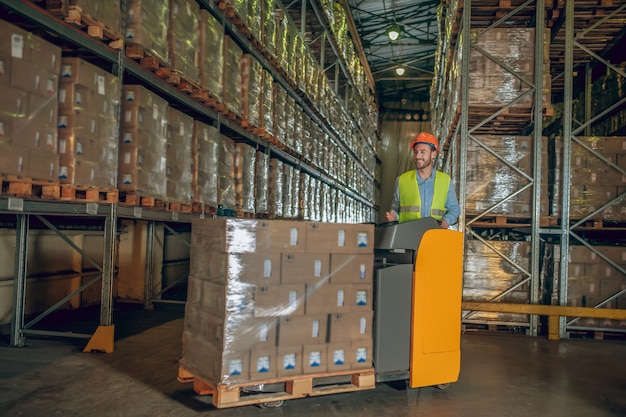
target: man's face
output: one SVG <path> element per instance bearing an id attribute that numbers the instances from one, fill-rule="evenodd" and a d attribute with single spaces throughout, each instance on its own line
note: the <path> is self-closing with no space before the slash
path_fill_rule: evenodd
<path id="1" fill-rule="evenodd" d="M 432 149 L 430 145 L 424 144 L 416 144 L 413 149 L 413 158 L 415 165 L 417 169 L 422 169 L 432 165 L 434 160 L 436 156 L 436 152 Z"/>

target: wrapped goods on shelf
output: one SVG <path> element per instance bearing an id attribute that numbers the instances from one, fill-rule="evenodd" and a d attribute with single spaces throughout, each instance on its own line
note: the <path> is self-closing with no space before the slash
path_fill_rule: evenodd
<path id="1" fill-rule="evenodd" d="M 294 181 L 293 172 L 294 168 L 286 162 L 283 166 L 283 203 L 284 217 L 288 219 L 292 219 L 296 218 L 296 211 L 293 205 L 294 201 L 294 191 L 295 191 L 293 183 Z"/>
<path id="2" fill-rule="evenodd" d="M 297 219 L 302 219 L 301 208 L 301 194 L 300 192 L 301 188 L 302 178 L 299 170 L 294 167 L 288 171 L 291 176 L 291 214 L 292 218 Z"/>
<path id="3" fill-rule="evenodd" d="M 293 79 L 294 56 L 295 50 L 295 39 L 297 31 L 291 22 L 287 19 L 283 19 L 278 28 L 277 37 L 277 56 L 280 67 L 285 71 L 289 78 Z"/>
<path id="4" fill-rule="evenodd" d="M 304 131 L 304 118 L 309 116 L 305 114 L 300 107 L 296 105 L 294 109 L 293 143 L 293 149 L 298 155 L 302 155 L 303 141 Z"/>
<path id="5" fill-rule="evenodd" d="M 59 116 L 58 120 L 59 146 L 59 179 L 61 183 L 83 186 L 94 186 L 104 188 L 118 188 L 119 110 L 121 91 L 119 78 L 79 58 L 63 58 L 61 67 L 59 91 Z"/>
<path id="6" fill-rule="evenodd" d="M 263 68 L 259 62 L 249 54 L 244 54 L 241 65 L 242 83 L 241 91 L 242 113 L 242 117 L 249 126 L 257 127 L 261 127 L 261 107 L 262 85 L 262 75 Z"/>
<path id="7" fill-rule="evenodd" d="M 297 106 L 294 99 L 288 95 L 286 97 L 286 103 L 284 106 L 284 140 L 284 144 L 290 149 L 294 149 L 295 145 L 294 131 L 295 129 L 295 114 L 297 110 Z"/>
<path id="8" fill-rule="evenodd" d="M 496 106 L 507 104 L 516 98 L 530 87 L 502 66 L 496 63 L 477 50 L 472 50 L 470 62 L 470 80 L 469 99 L 471 104 Z M 478 46 L 501 61 L 507 66 L 528 80 L 533 80 L 534 74 L 534 28 L 495 28 L 485 32 L 474 30 L 473 35 Z M 532 105 L 532 95 L 529 95 L 522 105 Z"/>
<path id="9" fill-rule="evenodd" d="M 195 200 L 204 204 L 210 207 L 217 208 L 217 203 L 219 155 L 219 134 L 216 128 L 198 121 L 194 119 L 193 144 L 193 158 L 194 166 L 198 168 L 194 170 L 194 179 L 192 183 L 192 189 Z"/>
<path id="10" fill-rule="evenodd" d="M 516 136 L 495 136 L 483 135 L 476 136 L 476 140 L 470 140 L 468 144 L 467 183 L 466 212 L 471 215 L 479 214 L 513 194 L 529 184 L 529 180 L 521 174 L 518 170 L 532 178 L 533 162 L 533 148 L 532 137 Z M 490 214 L 499 214 L 511 216 L 530 216 L 532 208 L 532 186 L 505 202 L 490 212 Z M 543 157 L 542 162 L 542 171 L 545 181 L 542 181 L 542 196 L 547 196 L 548 157 Z M 549 209 L 549 200 L 545 198 L 540 201 L 540 210 L 543 215 L 548 215 Z M 547 139 L 544 139 L 543 152 L 547 155 Z"/>
<path id="11" fill-rule="evenodd" d="M 273 98 L 272 96 L 273 107 L 272 112 L 273 116 L 273 120 L 272 124 L 274 128 L 274 135 L 279 142 L 285 144 L 286 126 L 286 115 L 287 111 L 286 109 L 287 93 L 279 83 L 273 83 Z"/>
<path id="12" fill-rule="evenodd" d="M 626 308 L 626 275 L 602 257 L 606 257 L 622 269 L 626 268 L 626 251 L 625 247 L 595 245 L 593 250 L 582 245 L 570 245 L 566 259 L 568 260 L 567 273 L 567 305 L 577 307 L 608 308 L 622 309 Z M 560 275 L 561 247 L 557 244 L 549 244 L 546 248 L 546 257 L 545 278 L 543 286 L 544 299 L 546 303 L 558 305 L 560 296 L 562 292 Z M 574 326 L 590 327 L 623 328 L 624 323 L 616 320 L 585 318 L 580 318 L 570 323 Z"/>
<path id="13" fill-rule="evenodd" d="M 237 143 L 235 149 L 235 184 L 235 196 L 237 208 L 242 210 L 247 213 L 255 213 L 255 164 L 256 152 L 255 148 L 244 143 Z"/>
<path id="14" fill-rule="evenodd" d="M 167 184 L 166 188 L 168 200 L 184 203 L 189 203 L 194 200 L 193 179 L 195 166 L 193 162 L 192 150 L 194 127 L 194 120 L 189 116 L 168 106 L 167 119 L 166 169 Z"/>
<path id="15" fill-rule="evenodd" d="M 260 112 L 261 120 L 261 128 L 266 134 L 272 136 L 275 134 L 274 119 L 274 86 L 273 79 L 270 73 L 264 69 L 262 71 L 261 100 L 260 104 L 261 106 Z"/>
<path id="16" fill-rule="evenodd" d="M 165 100 L 141 86 L 135 85 L 124 85 L 122 95 L 122 112 L 120 146 L 118 166 L 118 188 L 123 191 L 136 192 L 144 196 L 166 199 L 167 193 L 166 159 L 167 129 L 167 112 L 168 106 Z"/>
<path id="17" fill-rule="evenodd" d="M 521 284 L 528 278 L 524 272 L 530 270 L 531 252 L 531 242 L 503 241 L 493 241 L 487 242 L 491 247 L 481 241 L 469 240 L 466 244 L 466 255 L 464 259 L 463 299 L 467 301 L 481 301 L 485 302 L 495 300 L 502 302 L 517 303 L 525 304 L 531 302 L 528 283 Z M 493 321 L 508 322 L 527 322 L 527 316 L 518 314 L 502 313 L 472 312 L 464 315 L 464 321 L 477 322 Z M 515 264 L 509 263 L 500 253 L 504 255 Z"/>
<path id="18" fill-rule="evenodd" d="M 58 75 L 60 70 L 61 56 L 60 48 L 42 39 L 7 22 L 0 20 L 0 82 L 3 92 L 0 102 L 0 146 L 2 146 L 2 163 L 0 167 L 0 174 L 17 175 L 41 180 L 58 181 L 57 129 L 58 91 Z"/>
<path id="19" fill-rule="evenodd" d="M 219 136 L 218 177 L 218 183 L 217 196 L 218 206 L 222 206 L 224 210 L 229 210 L 233 212 L 236 210 L 234 179 L 235 174 L 234 167 L 235 145 L 233 140 L 221 134 Z"/>
<path id="20" fill-rule="evenodd" d="M 269 154 L 259 151 L 256 152 L 255 167 L 255 211 L 257 214 L 266 215 L 269 213 L 269 173 L 270 161 Z"/>
<path id="21" fill-rule="evenodd" d="M 236 44 L 232 38 L 224 35 L 223 72 L 223 96 L 224 104 L 228 110 L 232 112 L 236 115 L 240 116 L 242 112 L 242 108 L 240 92 L 242 80 L 241 79 L 240 65 L 243 57 L 243 50 Z"/>
<path id="22" fill-rule="evenodd" d="M 612 164 L 626 171 L 626 159 L 623 151 L 626 147 L 626 138 L 618 136 L 609 137 L 593 136 L 581 136 L 577 138 L 583 145 L 572 139 L 570 161 L 571 167 L 569 183 L 570 187 L 570 217 L 574 219 L 580 219 L 595 212 L 624 193 L 626 185 L 626 176 Z M 561 137 L 557 137 L 549 144 L 553 150 L 550 171 L 550 189 L 552 197 L 551 211 L 553 215 L 561 216 L 562 203 L 563 141 Z M 623 198 L 595 215 L 593 219 L 609 221 L 624 221 L 626 217 L 626 204 Z M 592 151 L 597 152 L 599 156 L 593 154 Z"/>
<path id="23" fill-rule="evenodd" d="M 276 158 L 271 158 L 270 161 L 269 172 L 268 207 L 270 215 L 274 218 L 280 218 L 285 217 L 283 195 L 284 188 L 283 181 L 283 162 Z"/>
<path id="24" fill-rule="evenodd" d="M 272 57 L 276 57 L 277 45 L 277 33 L 279 22 L 279 14 L 277 11 L 277 7 L 274 6 L 274 0 L 261 0 L 262 18 L 262 32 L 263 36 L 262 41 L 263 46 L 268 55 Z"/>
<path id="25" fill-rule="evenodd" d="M 311 149 L 315 140 L 315 124 L 309 117 L 303 117 L 303 129 L 302 146 L 300 154 L 306 159 L 311 160 Z"/>
<path id="26" fill-rule="evenodd" d="M 71 0 L 70 5 L 81 11 L 81 14 L 87 15 L 96 21 L 103 24 L 108 29 L 118 34 L 122 34 L 122 12 L 120 6 L 120 0 Z"/>
<path id="27" fill-rule="evenodd" d="M 199 39 L 199 24 L 198 17 L 200 10 L 198 3 L 194 0 L 169 0 L 169 10 L 168 41 L 170 69 L 186 80 L 197 84 L 200 82 L 198 49 Z"/>
<path id="28" fill-rule="evenodd" d="M 132 45 L 136 45 L 142 48 L 145 53 L 159 60 L 163 64 L 169 63 L 168 44 L 169 1 L 159 0 L 128 0 L 126 3 L 126 20 L 125 35 L 126 43 Z"/>
<path id="29" fill-rule="evenodd" d="M 200 12 L 199 35 L 199 75 L 201 88 L 206 89 L 209 95 L 219 101 L 223 100 L 223 85 L 222 87 L 224 65 L 223 58 L 224 51 L 223 46 L 224 39 L 223 26 L 206 10 L 202 9 Z"/>
<path id="30" fill-rule="evenodd" d="M 217 218 L 193 221 L 188 299 L 186 305 L 181 366 L 193 374 L 212 384 L 227 384 L 252 381 L 267 381 L 275 376 L 317 373 L 335 369 L 326 356 L 329 351 L 344 358 L 342 369 L 360 369 L 372 367 L 371 354 L 357 356 L 352 350 L 353 345 L 362 351 L 364 344 L 371 340 L 373 317 L 371 306 L 372 280 L 367 265 L 373 265 L 373 225 L 310 223 L 294 221 Z M 336 250 L 329 252 L 329 241 L 337 244 Z"/>
<path id="31" fill-rule="evenodd" d="M 247 0 L 247 26 L 251 36 L 260 44 L 263 38 L 262 33 L 262 0 Z"/>

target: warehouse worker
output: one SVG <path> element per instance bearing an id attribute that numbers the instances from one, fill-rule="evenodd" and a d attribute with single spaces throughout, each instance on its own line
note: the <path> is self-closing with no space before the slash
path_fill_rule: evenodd
<path id="1" fill-rule="evenodd" d="M 391 210 L 385 213 L 386 221 L 399 221 L 400 223 L 426 217 L 432 217 L 438 220 L 443 228 L 447 228 L 458 220 L 460 213 L 460 208 L 454 187 L 448 174 L 435 170 L 433 166 L 434 161 L 439 151 L 439 144 L 437 138 L 429 133 L 421 132 L 409 145 L 413 152 L 413 158 L 416 169 L 404 173 L 396 179 L 395 191 L 392 203 Z"/>

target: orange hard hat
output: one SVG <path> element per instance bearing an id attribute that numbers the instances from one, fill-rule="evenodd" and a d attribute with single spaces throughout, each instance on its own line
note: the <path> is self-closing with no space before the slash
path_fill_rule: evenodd
<path id="1" fill-rule="evenodd" d="M 430 133 L 422 132 L 417 135 L 409 145 L 412 150 L 416 144 L 427 144 L 434 148 L 435 152 L 439 153 L 439 143 L 436 137 Z"/>

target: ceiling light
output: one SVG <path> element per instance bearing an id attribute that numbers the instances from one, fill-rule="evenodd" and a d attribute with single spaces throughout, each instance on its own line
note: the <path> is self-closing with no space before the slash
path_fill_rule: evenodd
<path id="1" fill-rule="evenodd" d="M 402 26 L 395 23 L 388 29 L 387 33 L 390 40 L 393 41 L 397 40 L 399 38 L 402 31 Z"/>
<path id="2" fill-rule="evenodd" d="M 396 75 L 401 76 L 403 76 L 404 75 L 406 70 L 405 69 L 405 68 L 400 66 L 395 69 L 395 71 Z"/>

